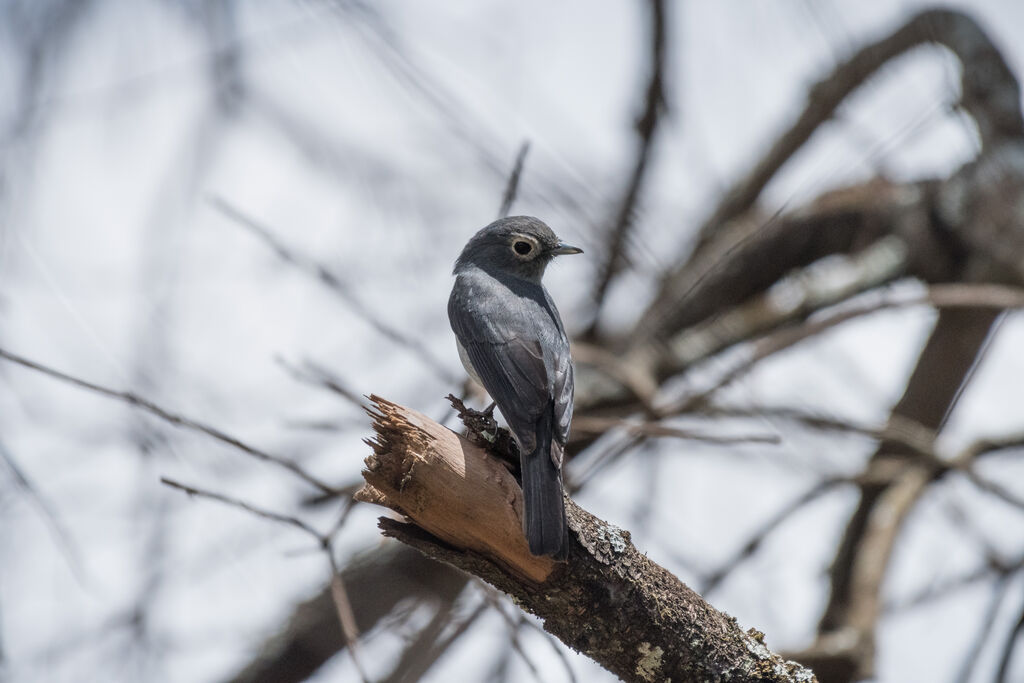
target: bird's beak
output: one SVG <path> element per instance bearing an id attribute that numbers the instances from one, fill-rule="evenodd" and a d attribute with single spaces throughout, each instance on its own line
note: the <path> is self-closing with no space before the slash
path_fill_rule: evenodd
<path id="1" fill-rule="evenodd" d="M 567 255 L 584 253 L 582 249 L 565 243 L 560 243 L 550 252 L 554 255 Z"/>

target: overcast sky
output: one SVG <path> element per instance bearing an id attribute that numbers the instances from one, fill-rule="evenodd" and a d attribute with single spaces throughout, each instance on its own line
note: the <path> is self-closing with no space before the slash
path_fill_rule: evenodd
<path id="1" fill-rule="evenodd" d="M 452 263 L 463 243 L 498 211 L 506 176 L 523 140 L 531 142 L 516 212 L 537 215 L 584 250 L 598 242 L 628 167 L 646 74 L 646 18 L 641 2 L 327 2 L 232 3 L 223 16 L 205 3 L 95 0 L 69 12 L 56 2 L 3 2 L 0 12 L 0 347 L 100 384 L 131 390 L 303 463 L 326 480 L 350 484 L 366 455 L 367 422 L 357 408 L 293 378 L 286 367 L 312 360 L 338 374 L 357 395 L 373 392 L 438 417 L 463 376 L 445 314 Z M 165 474 L 299 515 L 327 529 L 334 511 L 301 508 L 308 487 L 209 439 L 156 422 L 122 405 L 9 365 L 0 365 L 0 446 L 39 494 L 20 490 L 0 458 L 0 673 L 18 681 L 213 681 L 235 670 L 300 600 L 323 586 L 327 567 L 307 538 L 230 509 L 186 498 L 158 484 Z M 674 264 L 712 203 L 799 112 L 808 88 L 863 42 L 893 29 L 924 2 L 672 2 L 667 92 L 669 113 L 631 247 L 641 273 L 657 273 Z M 661 456 L 657 480 L 637 461 L 607 472 L 580 496 L 583 506 L 623 527 L 633 527 L 639 502 L 621 497 L 622 482 L 656 499 L 650 533 L 635 534 L 636 545 L 688 581 L 688 566 L 717 567 L 767 515 L 827 471 L 855 473 L 872 446 L 866 441 L 787 435 L 777 448 L 692 448 L 686 459 Z M 823 191 L 881 173 L 897 181 L 946 176 L 978 152 L 973 127 L 953 111 L 960 73 L 955 59 L 935 48 L 912 52 L 861 90 L 767 190 L 771 208 L 797 206 Z M 913 310 L 878 315 L 845 327 L 773 361 L 735 387 L 736 400 L 821 407 L 860 420 L 882 420 L 901 389 L 934 314 Z M 829 553 L 855 500 L 851 494 L 829 497 L 781 530 L 763 552 L 709 598 L 715 605 L 765 632 L 774 650 L 806 645 L 824 601 Z M 952 681 L 988 597 L 981 589 L 890 617 L 880 634 L 879 681 Z M 892 598 L 979 564 L 978 548 L 950 548 L 949 500 L 971 509 L 996 545 L 1019 554 L 1024 520 L 952 483 L 913 516 L 888 586 Z M 941 445 L 951 450 L 975 438 L 1019 429 L 1024 324 L 1019 315 L 1007 318 Z M 507 638 L 504 622 L 492 614 L 432 672 L 431 681 L 484 675 Z M 1024 74 L 1024 2 L 961 2 L 992 35 L 1017 74 Z M 546 280 L 570 332 L 582 328 L 596 262 L 583 256 L 553 266 Z M 356 302 L 341 299 L 277 255 L 220 207 L 226 204 L 266 227 L 292 248 L 335 269 Z M 615 330 L 634 320 L 650 293 L 642 278 L 630 276 L 614 287 L 604 326 Z M 363 506 L 349 520 L 338 542 L 341 557 L 377 543 L 376 510 Z M 384 337 L 356 311 L 371 308 L 386 325 L 422 340 L 436 367 Z M 402 642 L 392 633 L 366 642 L 372 669 L 381 675 Z M 539 635 L 525 637 L 552 682 L 565 674 Z M 317 680 L 347 680 L 352 665 L 340 657 Z M 581 681 L 604 673 L 582 656 L 569 655 Z M 998 476 L 1021 481 L 1024 467 L 1006 460 Z M 1022 583 L 1011 590 L 1004 621 L 1024 598 Z M 139 602 L 146 605 L 143 633 L 129 625 Z M 995 653 L 985 651 L 979 681 L 991 675 Z M 28 62 L 29 44 L 43 45 L 37 70 Z M 765 420 L 744 426 L 774 433 L 779 427 Z"/>

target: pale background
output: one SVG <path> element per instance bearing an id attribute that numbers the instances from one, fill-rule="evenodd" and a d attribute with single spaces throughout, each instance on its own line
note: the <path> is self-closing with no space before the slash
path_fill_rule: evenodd
<path id="1" fill-rule="evenodd" d="M 537 215 L 584 250 L 593 244 L 626 172 L 646 73 L 645 16 L 638 2 L 176 2 L 0 2 L 0 346 L 100 384 L 131 390 L 291 458 L 330 482 L 352 482 L 366 453 L 367 420 L 354 406 L 293 379 L 281 363 L 311 360 L 331 369 L 359 394 L 376 393 L 437 416 L 463 377 L 445 314 L 451 264 L 467 237 L 494 217 L 519 144 L 532 143 L 515 212 Z M 335 515 L 301 507 L 309 488 L 207 438 L 157 422 L 127 407 L 8 364 L 0 366 L 0 604 L 0 678 L 15 681 L 206 681 L 230 675 L 327 576 L 322 556 L 300 533 L 161 487 L 164 474 L 298 515 L 326 529 Z M 664 269 L 727 183 L 743 171 L 801 109 L 806 91 L 839 57 L 895 26 L 924 2 L 682 2 L 671 5 L 669 113 L 638 219 L 640 268 Z M 779 446 L 727 449 L 667 444 L 654 477 L 638 457 L 603 473 L 579 498 L 593 512 L 628 529 L 649 513 L 650 532 L 634 532 L 636 545 L 688 581 L 688 564 L 711 568 L 731 555 L 753 527 L 822 471 L 855 473 L 871 448 L 862 441 L 786 434 Z M 881 172 L 899 180 L 948 175 L 977 151 L 973 129 L 948 108 L 956 100 L 958 67 L 944 51 L 922 48 L 902 60 L 858 95 L 768 189 L 774 206 L 799 204 L 825 189 Z M 913 310 L 875 315 L 776 358 L 735 388 L 753 399 L 819 406 L 859 419 L 882 419 L 899 392 L 934 314 Z M 805 510 L 710 598 L 715 605 L 765 632 L 773 649 L 798 648 L 809 641 L 824 598 L 832 544 L 806 540 L 837 537 L 854 498 L 836 494 Z M 910 519 L 886 588 L 891 600 L 974 567 L 980 556 L 949 517 L 947 502 L 967 507 L 995 546 L 1020 553 L 1024 516 L 955 484 L 939 486 Z M 990 589 L 978 585 L 918 608 L 890 612 L 880 632 L 879 681 L 954 681 L 982 615 Z M 1024 318 L 1010 315 L 953 420 L 943 447 L 1021 428 Z M 438 369 L 381 336 L 347 304 L 278 257 L 211 202 L 220 198 L 342 274 L 352 294 L 387 324 L 420 340 L 441 363 Z M 505 622 L 491 614 L 431 671 L 431 680 L 479 680 L 508 641 Z M 990 32 L 1019 76 L 1024 73 L 1024 2 L 961 2 Z M 581 327 L 595 262 L 584 255 L 554 265 L 546 280 L 570 331 Z M 377 542 L 376 509 L 358 507 L 338 539 L 341 558 Z M 640 311 L 648 293 L 634 277 L 614 288 L 605 325 L 624 325 Z M 363 643 L 371 673 L 384 674 L 403 641 L 384 628 Z M 565 681 L 565 672 L 536 632 L 523 637 L 545 681 Z M 1024 597 L 1024 577 L 1016 577 L 998 628 L 1007 631 Z M 999 479 L 1021 491 L 1024 463 L 1002 457 Z M 349 680 L 354 670 L 344 655 L 320 672 L 316 680 Z M 580 681 L 611 678 L 584 657 L 569 654 Z M 977 680 L 991 680 L 996 653 L 985 649 Z M 19 487 L 9 463 L 16 463 L 33 488 Z"/>

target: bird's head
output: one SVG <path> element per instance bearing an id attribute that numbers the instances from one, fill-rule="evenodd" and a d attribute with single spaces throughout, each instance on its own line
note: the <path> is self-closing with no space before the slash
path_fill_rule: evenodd
<path id="1" fill-rule="evenodd" d="M 454 272 L 458 273 L 465 268 L 474 266 L 488 272 L 511 275 L 526 280 L 540 282 L 547 264 L 556 256 L 582 253 L 582 249 L 563 243 L 548 226 L 537 218 L 522 216 L 514 216 L 500 219 L 481 229 L 468 242 L 456 262 Z"/>

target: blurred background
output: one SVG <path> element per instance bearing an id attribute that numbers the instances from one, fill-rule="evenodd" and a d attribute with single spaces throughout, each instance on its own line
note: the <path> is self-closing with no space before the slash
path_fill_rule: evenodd
<path id="1" fill-rule="evenodd" d="M 1017 160 L 1012 122 L 992 134 L 961 101 L 962 58 L 932 45 L 877 59 L 835 111 L 806 120 L 803 138 L 781 159 L 767 154 L 805 112 L 811 90 L 860 49 L 899 32 L 926 2 L 480 2 L 4 0 L 0 3 L 0 445 L 0 679 L 15 681 L 360 680 L 328 597 L 329 566 L 315 540 L 291 527 L 162 486 L 165 476 L 299 519 L 330 535 L 361 632 L 359 658 L 369 680 L 612 680 L 612 675 L 556 642 L 500 595 L 379 536 L 380 508 L 350 502 L 371 434 L 360 396 L 376 393 L 456 426 L 444 396 L 465 386 L 445 310 L 454 259 L 469 236 L 496 217 L 511 186 L 512 213 L 538 216 L 587 254 L 552 265 L 545 281 L 577 346 L 577 427 L 567 477 L 581 506 L 630 531 L 637 546 L 742 624 L 765 632 L 770 647 L 817 664 L 821 681 L 1024 681 L 1024 319 L 1019 315 L 1022 265 L 1020 166 L 1006 162 L 979 182 L 973 170 L 1001 149 Z M 1024 71 L 1024 4 L 1010 0 L 958 2 L 1018 79 Z M 860 543 L 879 502 L 914 467 L 929 474 L 891 521 L 890 547 Z M 1005 198 L 1007 207 L 987 251 L 956 230 Z M 623 390 L 615 360 L 652 356 L 653 394 Z M 885 580 L 867 598 L 850 591 L 859 556 L 880 562 Z M 217 435 L 293 462 L 335 490 L 329 494 Z M 639 430 L 644 399 L 661 406 L 656 429 Z M 986 101 L 1019 112 L 1021 92 L 1010 89 Z M 958 246 L 928 237 L 940 222 Z M 840 635 L 857 645 L 823 655 Z M 27 362 L 94 384 L 84 388 Z M 1017 303 L 994 305 L 985 285 Z M 763 180 L 742 184 L 759 167 Z"/>

